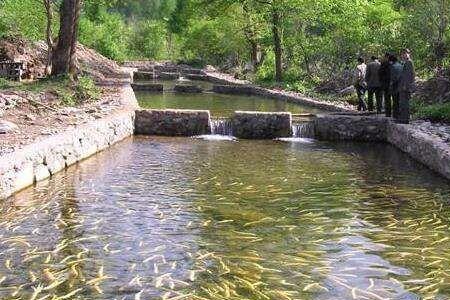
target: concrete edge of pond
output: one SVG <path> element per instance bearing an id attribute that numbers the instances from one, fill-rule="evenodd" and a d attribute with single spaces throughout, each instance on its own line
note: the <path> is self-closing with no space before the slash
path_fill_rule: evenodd
<path id="1" fill-rule="evenodd" d="M 331 141 L 351 141 L 374 142 L 385 142 L 389 143 L 436 172 L 450 180 L 450 146 L 439 139 L 416 129 L 410 125 L 398 124 L 394 123 L 392 119 L 380 116 L 331 115 L 319 115 L 313 120 L 315 136 L 318 140 Z"/>
<path id="2" fill-rule="evenodd" d="M 135 111 L 138 106 L 134 93 L 130 85 L 120 86 L 120 94 L 122 107 L 110 115 L 66 130 L 57 134 L 43 138 L 11 153 L 6 154 L 0 157 L 0 199 L 9 197 L 15 193 L 62 170 L 107 148 L 113 144 L 133 135 Z"/>

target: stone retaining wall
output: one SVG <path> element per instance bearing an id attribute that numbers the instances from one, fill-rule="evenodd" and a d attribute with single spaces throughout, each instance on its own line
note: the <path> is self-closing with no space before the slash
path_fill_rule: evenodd
<path id="1" fill-rule="evenodd" d="M 340 140 L 381 142 L 386 141 L 387 137 L 387 129 L 388 119 L 383 117 L 369 116 L 359 116 L 337 115 L 320 115 L 313 120 L 316 138 L 320 140 L 336 141 Z"/>
<path id="2" fill-rule="evenodd" d="M 355 141 L 378 142 L 388 142 L 402 151 L 408 154 L 413 158 L 427 166 L 450 180 L 450 147 L 443 140 L 421 131 L 415 128 L 411 125 L 396 124 L 390 119 L 383 117 L 372 116 L 330 115 L 320 115 L 314 120 L 315 134 L 315 138 L 320 140 L 335 141 Z"/>
<path id="3" fill-rule="evenodd" d="M 237 111 L 231 118 L 233 135 L 238 138 L 249 139 L 271 139 L 283 137 L 288 137 L 292 136 L 292 115 L 289 113 L 274 113 L 252 112 L 241 112 Z"/>
<path id="4" fill-rule="evenodd" d="M 174 88 L 174 92 L 181 93 L 202 93 L 203 91 L 204 90 L 200 87 L 195 85 L 188 85 L 182 84 L 184 85 L 175 85 Z"/>
<path id="5" fill-rule="evenodd" d="M 135 91 L 139 91 L 156 92 L 162 92 L 164 91 L 164 87 L 163 84 L 153 83 L 135 83 L 131 85 Z"/>
<path id="6" fill-rule="evenodd" d="M 36 182 L 47 178 L 73 164 L 88 157 L 133 134 L 134 128 L 134 111 L 138 105 L 131 86 L 122 86 L 121 97 L 123 109 L 114 113 L 108 117 L 99 119 L 67 130 L 61 133 L 40 140 L 14 152 L 4 155 L 0 157 L 0 198 L 5 198 L 10 196 L 16 192 L 29 186 Z"/>
<path id="7" fill-rule="evenodd" d="M 135 129 L 135 134 L 169 136 L 191 136 L 202 135 L 211 133 L 210 119 L 210 115 L 209 111 L 201 110 L 136 110 Z"/>
<path id="8" fill-rule="evenodd" d="M 387 129 L 387 141 L 420 162 L 449 179 L 450 179 L 450 146 L 441 140 L 423 132 L 416 130 L 410 126 L 406 125 L 390 123 Z"/>

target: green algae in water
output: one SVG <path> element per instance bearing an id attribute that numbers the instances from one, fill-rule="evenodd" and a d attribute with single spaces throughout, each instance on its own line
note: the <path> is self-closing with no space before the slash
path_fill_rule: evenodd
<path id="1" fill-rule="evenodd" d="M 115 147 L 17 195 L 2 204 L 0 222 L 0 299 L 384 299 L 445 299 L 449 297 L 449 208 L 447 203 L 450 190 L 448 183 L 389 146 L 366 144 L 292 144 L 276 142 L 211 142 L 189 139 L 143 138 L 137 137 Z"/>

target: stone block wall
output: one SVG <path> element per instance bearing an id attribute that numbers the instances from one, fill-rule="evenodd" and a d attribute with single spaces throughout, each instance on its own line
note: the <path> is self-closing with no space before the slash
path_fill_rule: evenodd
<path id="1" fill-rule="evenodd" d="M 163 92 L 164 88 L 163 84 L 153 83 L 136 83 L 132 84 L 132 86 L 135 91 L 139 91 L 156 92 Z"/>
<path id="2" fill-rule="evenodd" d="M 431 135 L 415 129 L 407 125 L 390 123 L 387 132 L 387 141 L 420 162 L 449 179 L 450 179 L 450 148 L 448 144 L 444 143 L 442 139 L 435 137 Z"/>
<path id="3" fill-rule="evenodd" d="M 174 91 L 178 93 L 202 93 L 203 91 L 204 90 L 200 87 L 195 85 L 175 85 L 174 87 Z"/>
<path id="4" fill-rule="evenodd" d="M 337 115 L 320 115 L 314 119 L 315 136 L 318 140 L 337 141 L 347 141 L 382 142 L 386 141 L 387 137 L 387 133 L 388 119 L 383 117 L 371 116 L 359 116 Z"/>
<path id="5" fill-rule="evenodd" d="M 36 182 L 43 180 L 73 164 L 109 147 L 111 145 L 124 139 L 132 135 L 134 130 L 134 111 L 138 105 L 130 85 L 122 88 L 121 99 L 123 104 L 123 108 L 109 116 L 72 128 L 52 136 L 41 139 L 11 153 L 6 154 L 0 157 L 0 198 L 5 198 L 31 185 Z"/>
<path id="6" fill-rule="evenodd" d="M 135 127 L 135 134 L 169 136 L 191 136 L 202 135 L 211 133 L 210 119 L 210 115 L 209 111 L 201 110 L 136 110 Z"/>
<path id="7" fill-rule="evenodd" d="M 231 122 L 232 122 L 232 130 L 235 137 L 246 139 L 271 139 L 283 137 L 288 137 L 292 136 L 292 117 L 291 113 L 274 113 L 252 112 L 238 112 L 233 115 Z"/>

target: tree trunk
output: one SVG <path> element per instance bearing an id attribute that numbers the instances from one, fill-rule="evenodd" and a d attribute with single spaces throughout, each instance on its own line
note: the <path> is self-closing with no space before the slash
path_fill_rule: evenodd
<path id="1" fill-rule="evenodd" d="M 57 45 L 56 46 L 53 52 L 52 59 L 52 74 L 53 76 L 71 73 L 74 76 L 76 72 L 76 57 L 75 59 L 76 46 L 78 35 L 78 25 L 82 3 L 82 0 L 63 0 L 60 9 L 60 27 Z"/>
<path id="2" fill-rule="evenodd" d="M 278 82 L 282 82 L 283 78 L 282 61 L 282 54 L 281 35 L 280 30 L 281 16 L 279 11 L 276 7 L 272 7 L 272 24 L 273 38 L 275 57 L 275 80 Z"/>
<path id="3" fill-rule="evenodd" d="M 46 71 L 46 75 L 51 75 L 52 61 L 53 44 L 52 29 L 53 13 L 51 0 L 43 0 L 46 12 L 47 20 L 46 34 L 47 50 L 47 54 Z"/>

